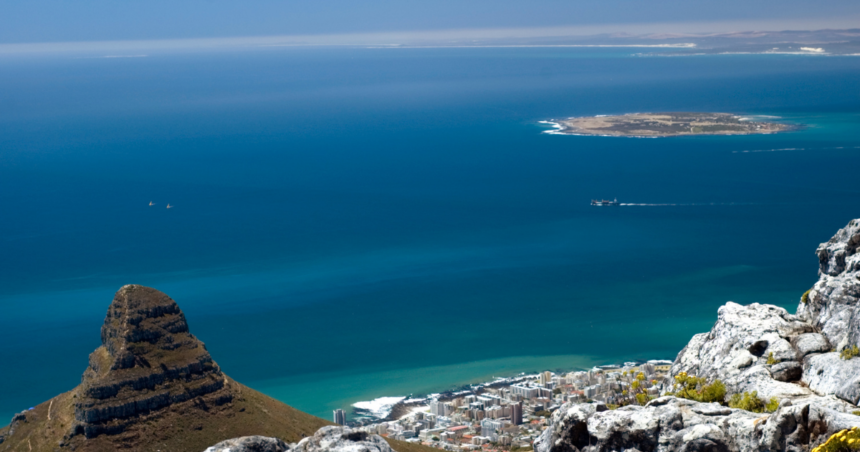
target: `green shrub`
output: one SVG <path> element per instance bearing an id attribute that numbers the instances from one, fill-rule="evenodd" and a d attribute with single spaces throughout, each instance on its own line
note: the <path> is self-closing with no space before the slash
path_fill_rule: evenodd
<path id="1" fill-rule="evenodd" d="M 856 450 L 860 449 L 860 430 L 853 426 L 850 430 L 843 430 L 833 435 L 823 444 L 813 449 L 812 452 L 839 452 Z"/>
<path id="2" fill-rule="evenodd" d="M 736 408 L 757 413 L 768 412 L 768 413 L 776 411 L 779 405 L 778 400 L 774 397 L 765 402 L 758 397 L 757 391 L 753 391 L 752 393 L 746 392 L 733 394 L 730 398 L 728 404 L 731 408 Z"/>
<path id="3" fill-rule="evenodd" d="M 636 399 L 636 400 L 639 405 L 643 406 L 645 405 L 652 399 L 648 394 L 644 393 L 640 393 L 635 395 Z"/>
<path id="4" fill-rule="evenodd" d="M 773 365 L 778 363 L 778 361 L 774 358 L 773 353 L 774 352 L 769 352 L 769 354 L 767 360 L 767 365 Z"/>
<path id="5" fill-rule="evenodd" d="M 669 394 L 680 398 L 684 398 L 701 402 L 711 403 L 712 402 L 725 403 L 726 389 L 725 385 L 719 380 L 715 380 L 713 383 L 707 384 L 704 378 L 700 378 L 688 375 L 686 372 L 680 372 L 675 378 L 675 383 L 673 389 Z"/>
<path id="6" fill-rule="evenodd" d="M 841 351 L 840 356 L 843 360 L 849 360 L 860 355 L 860 349 L 857 345 L 853 345 L 845 348 Z"/>
<path id="7" fill-rule="evenodd" d="M 854 410 L 856 411 L 852 411 L 852 414 L 859 416 L 860 416 L 860 410 Z"/>
<path id="8" fill-rule="evenodd" d="M 726 387 L 720 380 L 716 380 L 711 384 L 705 385 L 702 390 L 701 402 L 711 403 L 712 402 L 724 403 L 726 395 Z"/>
<path id="9" fill-rule="evenodd" d="M 771 397 L 767 403 L 765 405 L 765 411 L 769 413 L 775 412 L 779 407 L 779 402 L 776 397 Z"/>
<path id="10" fill-rule="evenodd" d="M 802 295 L 801 300 L 801 301 L 803 304 L 807 304 L 809 299 L 809 295 L 811 291 L 812 290 L 808 290 Z"/>

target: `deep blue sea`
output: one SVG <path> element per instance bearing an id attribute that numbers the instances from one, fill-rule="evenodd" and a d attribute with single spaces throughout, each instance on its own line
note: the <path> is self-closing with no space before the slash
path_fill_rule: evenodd
<path id="1" fill-rule="evenodd" d="M 231 52 L 153 54 L 132 58 L 62 56 L 4 57 L 0 62 L 0 332 L 0 425 L 13 414 L 76 386 L 99 339 L 99 329 L 114 292 L 125 283 L 149 285 L 166 292 L 183 307 L 191 327 L 227 374 L 298 408 L 329 418 L 332 409 L 381 396 L 415 394 L 520 371 L 581 367 L 636 358 L 673 358 L 693 334 L 708 330 L 725 301 L 773 303 L 793 311 L 801 294 L 817 280 L 816 247 L 860 212 L 860 58 L 783 55 L 644 57 L 627 50 L 538 48 L 424 49 L 271 48 Z M 648 111 L 718 111 L 778 117 L 779 121 L 806 125 L 802 131 L 773 135 L 645 139 L 548 135 L 539 121 L 553 118 Z M 594 208 L 589 199 L 617 197 L 620 202 L 677 205 Z"/>

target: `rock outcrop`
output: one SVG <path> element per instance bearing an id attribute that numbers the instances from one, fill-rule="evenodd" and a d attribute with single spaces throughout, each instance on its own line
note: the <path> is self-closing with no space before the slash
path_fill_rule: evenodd
<path id="1" fill-rule="evenodd" d="M 777 306 L 754 304 L 743 306 L 730 302 L 719 309 L 717 321 L 710 332 L 695 335 L 677 357 L 668 378 L 662 383 L 664 393 L 672 390 L 673 376 L 683 372 L 710 380 L 722 380 L 729 394 L 756 391 L 761 398 L 780 400 L 778 409 L 770 414 L 761 414 L 667 396 L 650 401 L 646 406 L 628 406 L 609 411 L 599 404 L 566 404 L 554 413 L 550 425 L 535 444 L 537 452 L 561 452 L 635 450 L 640 452 L 661 451 L 735 451 L 739 452 L 790 451 L 808 451 L 840 430 L 860 426 L 857 404 L 860 400 L 860 359 L 843 359 L 838 352 L 860 342 L 860 293 L 860 220 L 853 220 L 829 241 L 818 246 L 820 280 L 801 299 L 796 316 Z"/>
<path id="2" fill-rule="evenodd" d="M 640 452 L 694 452 L 703 451 L 766 452 L 781 451 L 804 452 L 809 450 L 811 445 L 819 444 L 838 431 L 860 425 L 860 416 L 840 412 L 821 404 L 808 403 L 796 405 L 787 404 L 768 416 L 714 404 L 708 404 L 672 397 L 661 397 L 650 402 L 645 406 L 627 406 L 612 410 L 598 411 L 598 406 L 593 404 L 565 404 L 553 414 L 550 425 L 535 443 L 535 452 L 603 452 L 627 450 L 636 450 Z"/>
<path id="3" fill-rule="evenodd" d="M 90 355 L 89 366 L 84 373 L 78 399 L 75 405 L 75 432 L 91 438 L 103 433 L 115 434 L 123 431 L 127 423 L 137 417 L 168 408 L 172 405 L 194 399 L 195 403 L 216 406 L 231 402 L 233 396 L 226 384 L 226 379 L 202 343 L 190 333 L 184 314 L 172 299 L 157 290 L 137 285 L 126 285 L 117 292 L 101 330 L 102 345 Z"/>
<path id="4" fill-rule="evenodd" d="M 231 439 L 207 448 L 204 452 L 353 452 L 395 452 L 383 438 L 377 435 L 360 431 L 352 430 L 348 427 L 336 426 L 327 426 L 320 429 L 312 436 L 303 439 L 299 442 L 288 445 L 279 439 L 256 436 Z"/>
<path id="5" fill-rule="evenodd" d="M 709 333 L 697 334 L 679 355 L 672 369 L 673 376 L 682 371 L 710 379 L 721 379 L 731 392 L 756 391 L 763 397 L 794 398 L 818 395 L 833 395 L 853 405 L 860 403 L 860 359 L 842 359 L 839 352 L 860 342 L 860 324 L 854 319 L 860 319 L 860 254 L 856 253 L 860 245 L 860 220 L 852 220 L 849 224 L 816 250 L 819 260 L 819 281 L 802 297 L 795 316 L 779 307 L 755 304 L 745 306 L 729 303 L 719 309 L 717 322 Z"/>
<path id="6" fill-rule="evenodd" d="M 313 436 L 303 439 L 291 448 L 294 452 L 394 452 L 387 442 L 380 436 L 359 431 L 354 431 L 347 427 L 333 426 L 327 426 L 318 430 Z"/>
<path id="7" fill-rule="evenodd" d="M 810 355 L 810 346 L 825 339 L 815 332 L 811 325 L 788 313 L 785 309 L 774 306 L 755 304 L 744 306 L 730 302 L 718 309 L 718 319 L 710 332 L 695 335 L 689 343 L 678 355 L 671 371 L 672 376 L 683 371 L 711 381 L 719 379 L 725 383 L 729 393 L 758 391 L 760 395 L 766 398 L 774 397 L 778 398 L 808 396 L 814 394 L 808 388 L 792 383 L 801 379 L 802 369 L 798 351 L 791 342 L 803 344 L 806 358 Z"/>
<path id="8" fill-rule="evenodd" d="M 204 452 L 285 452 L 290 450 L 290 446 L 280 439 L 261 436 L 250 436 L 226 440 L 206 449 Z"/>
<path id="9" fill-rule="evenodd" d="M 860 255 L 857 251 L 860 244 L 860 220 L 852 220 L 846 227 L 842 229 L 829 241 L 820 245 L 817 250 L 819 261 L 819 280 L 802 300 L 797 311 L 799 318 L 809 323 L 826 338 L 834 350 L 838 351 L 860 342 L 860 281 Z M 846 366 L 844 362 L 835 367 L 827 367 L 826 363 L 832 364 L 837 363 L 835 358 L 818 358 L 805 369 L 805 374 L 823 376 L 815 380 L 815 386 L 809 385 L 813 390 L 824 392 L 832 392 L 836 390 L 832 383 L 845 378 L 844 372 L 854 371 L 854 366 Z M 857 403 L 857 398 L 851 395 L 852 403 Z M 859 375 L 855 371 L 851 375 Z"/>

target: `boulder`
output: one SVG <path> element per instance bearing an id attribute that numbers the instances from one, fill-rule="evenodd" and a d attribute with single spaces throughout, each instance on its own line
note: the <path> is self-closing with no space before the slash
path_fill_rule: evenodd
<path id="1" fill-rule="evenodd" d="M 773 379 L 784 382 L 793 382 L 801 379 L 803 370 L 799 362 L 793 361 L 785 361 L 771 366 L 770 371 Z"/>
<path id="2" fill-rule="evenodd" d="M 205 452 L 285 452 L 290 450 L 290 446 L 280 439 L 261 436 L 247 436 L 226 440 L 219 443 L 206 449 Z"/>
<path id="3" fill-rule="evenodd" d="M 847 360 L 841 358 L 837 352 L 810 356 L 805 362 L 804 369 L 804 379 L 812 390 L 822 394 L 833 394 L 846 401 L 856 405 L 860 400 L 860 357 Z"/>
<path id="4" fill-rule="evenodd" d="M 802 334 L 792 339 L 791 344 L 795 349 L 797 353 L 797 359 L 802 360 L 808 355 L 816 353 L 825 353 L 831 351 L 831 347 L 826 338 L 822 334 L 816 333 L 805 333 L 807 334 Z"/>
<path id="5" fill-rule="evenodd" d="M 320 429 L 312 436 L 304 439 L 290 447 L 294 452 L 395 452 L 381 436 L 351 429 L 347 427 L 335 426 L 328 426 Z"/>

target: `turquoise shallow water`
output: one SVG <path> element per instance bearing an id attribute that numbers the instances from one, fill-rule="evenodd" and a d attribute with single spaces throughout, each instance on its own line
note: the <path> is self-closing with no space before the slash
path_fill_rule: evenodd
<path id="1" fill-rule="evenodd" d="M 550 368 L 568 368 L 638 358 L 673 358 L 692 334 L 707 330 L 724 301 L 775 303 L 793 310 L 800 295 L 817 279 L 814 248 L 860 212 L 856 170 L 860 165 L 858 59 L 767 55 L 643 59 L 629 53 L 560 49 L 271 49 L 232 54 L 155 55 L 135 59 L 41 58 L 3 60 L 0 77 L 0 181 L 0 308 L 0 383 L 17 389 L 0 397 L 0 419 L 75 386 L 99 337 L 98 330 L 115 289 L 130 282 L 158 287 L 180 302 L 192 328 L 227 374 L 299 408 L 327 418 L 332 408 L 380 396 L 436 391 L 497 375 Z M 550 136 L 537 121 L 565 116 L 672 110 L 722 111 L 780 116 L 780 120 L 807 125 L 802 131 L 764 136 L 640 139 Z M 616 196 L 621 202 L 680 205 L 591 208 L 589 199 Z"/>

